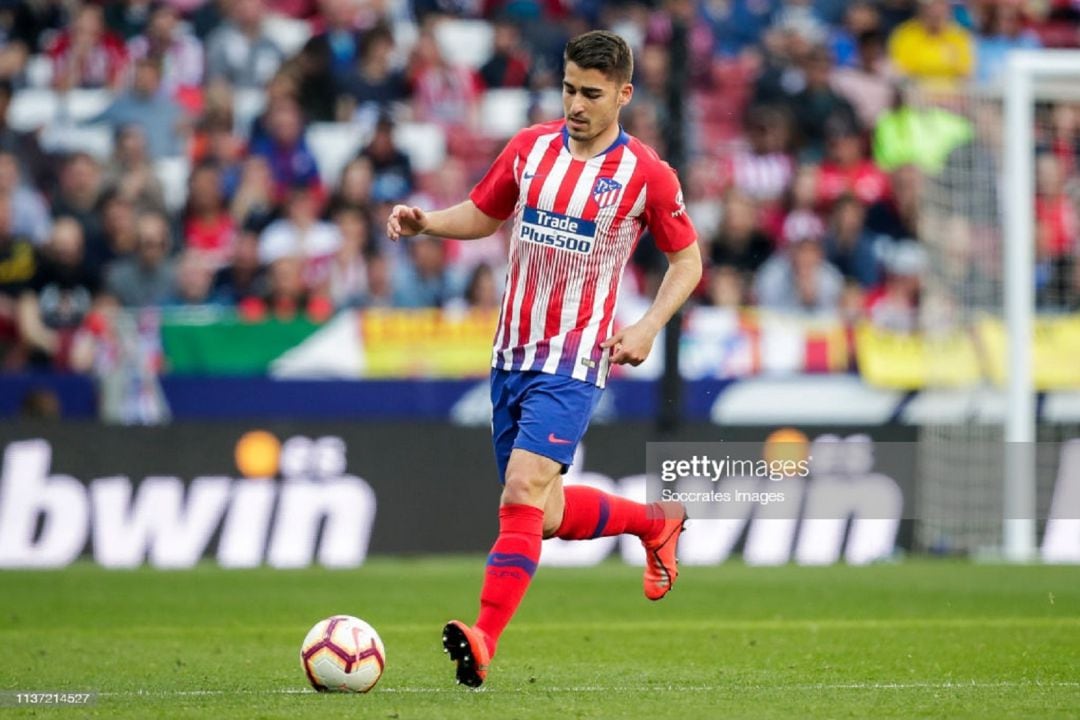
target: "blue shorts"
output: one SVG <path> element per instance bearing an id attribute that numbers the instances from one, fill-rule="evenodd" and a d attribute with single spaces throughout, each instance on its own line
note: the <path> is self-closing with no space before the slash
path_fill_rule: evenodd
<path id="1" fill-rule="evenodd" d="M 512 371 L 493 369 L 491 373 L 492 425 L 493 442 L 500 482 L 505 484 L 505 473 L 511 452 L 516 447 L 551 459 L 561 464 L 564 474 L 572 463 L 577 446 L 587 429 L 590 418 L 604 390 L 591 383 L 569 377 L 532 371 Z"/>

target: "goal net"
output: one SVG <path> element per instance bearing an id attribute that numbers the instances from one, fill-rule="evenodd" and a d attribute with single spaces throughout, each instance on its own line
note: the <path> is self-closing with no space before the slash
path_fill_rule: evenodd
<path id="1" fill-rule="evenodd" d="M 1013 560 L 1033 557 L 1036 534 L 1051 502 L 1061 441 L 1080 436 L 1080 415 L 1059 401 L 1049 413 L 1047 399 L 1080 387 L 1069 365 L 1080 367 L 1080 358 L 1059 352 L 1077 335 L 1073 315 L 1080 310 L 1080 267 L 1078 263 L 1080 175 L 1080 54 L 1070 53 L 1072 78 L 1058 58 L 1042 73 L 1038 62 L 1024 69 L 1025 111 L 1008 106 L 1016 74 L 997 89 L 908 89 L 907 105 L 922 117 L 939 117 L 955 135 L 949 147 L 923 165 L 918 217 L 919 235 L 929 258 L 923 280 L 920 314 L 928 361 L 926 389 L 919 394 L 913 415 L 920 424 L 915 509 L 915 543 L 921 550 L 951 554 L 1002 554 Z M 954 365 L 964 357 L 975 358 L 973 373 L 959 373 Z M 1046 391 L 1037 423 L 1032 390 Z M 957 352 L 958 344 L 970 343 L 974 353 Z M 1012 340 L 1021 337 L 1034 337 L 1019 347 Z M 1022 118 L 1027 132 L 1017 132 L 1017 118 Z M 979 378 L 973 382 L 956 382 L 963 376 Z M 1017 254 L 1017 247 L 1026 247 L 1027 257 Z M 1013 379 L 1012 366 L 1021 370 Z"/>

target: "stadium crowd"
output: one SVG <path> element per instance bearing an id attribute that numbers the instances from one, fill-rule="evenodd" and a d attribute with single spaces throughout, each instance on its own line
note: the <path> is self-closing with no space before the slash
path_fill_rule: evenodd
<path id="1" fill-rule="evenodd" d="M 897 330 L 915 329 L 926 251 L 920 237 L 925 179 L 947 175 L 960 150 L 966 163 L 997 163 L 989 136 L 996 124 L 972 122 L 949 109 L 950 92 L 1000 85 L 1008 49 L 1080 45 L 1080 3 L 1075 0 L 876 0 L 658 0 L 643 3 L 606 0 L 121 0 L 104 3 L 33 0 L 0 3 L 0 357 L 6 370 L 36 365 L 82 368 L 71 348 L 78 329 L 92 332 L 99 307 L 235 306 L 244 318 L 308 316 L 320 320 L 349 307 L 497 307 L 505 264 L 506 234 L 470 243 L 426 237 L 395 245 L 382 236 L 387 211 L 397 201 L 436 207 L 460 201 L 517 124 L 560 117 L 561 49 L 570 35 L 604 26 L 629 38 L 636 54 L 635 100 L 624 115 L 625 128 L 666 155 L 672 29 L 686 27 L 690 69 L 683 188 L 709 267 L 694 301 L 872 321 Z M 1037 215 L 1040 288 L 1058 288 L 1053 297 L 1079 297 L 1076 185 L 1080 140 L 1078 107 L 1065 103 L 1047 109 L 1039 138 Z M 649 296 L 661 274 L 663 259 L 647 241 L 639 245 L 625 291 Z M 910 101 L 927 93 L 946 100 L 929 105 Z"/>

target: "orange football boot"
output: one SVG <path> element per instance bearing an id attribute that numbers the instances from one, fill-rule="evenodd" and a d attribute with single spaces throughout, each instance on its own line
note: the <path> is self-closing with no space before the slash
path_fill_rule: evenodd
<path id="1" fill-rule="evenodd" d="M 687 515 L 684 505 L 677 502 L 659 502 L 654 504 L 662 511 L 665 519 L 662 529 L 652 539 L 641 538 L 646 554 L 646 562 L 643 579 L 644 593 L 648 599 L 655 601 L 663 598 L 672 588 L 678 576 L 676 549 L 679 538 L 684 528 Z"/>
<path id="2" fill-rule="evenodd" d="M 473 688 L 479 688 L 485 680 L 490 660 L 488 649 L 482 632 L 459 621 L 451 620 L 444 628 L 442 638 L 444 650 L 457 665 L 456 677 L 458 683 Z"/>

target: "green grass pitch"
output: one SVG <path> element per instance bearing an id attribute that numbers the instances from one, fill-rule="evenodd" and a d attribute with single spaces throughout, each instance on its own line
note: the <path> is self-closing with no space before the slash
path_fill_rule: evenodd
<path id="1" fill-rule="evenodd" d="M 611 562 L 591 569 L 540 569 L 516 619 L 504 636 L 485 689 L 473 691 L 454 685 L 452 665 L 441 652 L 440 625 L 451 616 L 472 620 L 482 571 L 482 558 L 375 559 L 356 571 L 226 571 L 204 566 L 192 571 L 106 571 L 83 563 L 61 572 L 0 572 L 0 690 L 100 692 L 96 705 L 82 708 L 2 708 L 0 716 L 143 718 L 514 718 L 979 717 L 1077 717 L 1080 713 L 1080 568 L 984 566 L 957 562 L 917 560 L 894 565 L 812 568 L 685 567 L 677 588 L 662 602 L 650 603 L 640 593 L 640 570 Z M 387 647 L 387 671 L 378 686 L 366 696 L 322 695 L 308 689 L 298 661 L 298 647 L 310 624 L 337 612 L 358 615 L 377 627 Z"/>

